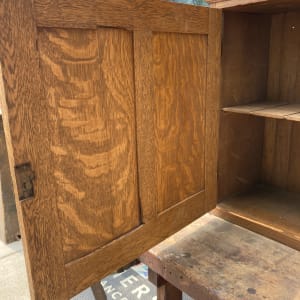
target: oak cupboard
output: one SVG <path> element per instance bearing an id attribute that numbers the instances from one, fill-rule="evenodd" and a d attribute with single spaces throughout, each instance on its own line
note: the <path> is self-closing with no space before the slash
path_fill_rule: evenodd
<path id="1" fill-rule="evenodd" d="M 217 206 L 214 213 L 299 249 L 299 192 L 298 117 L 298 73 L 299 20 L 292 4 L 278 1 L 275 9 L 270 0 L 268 8 L 254 5 L 219 9 L 189 6 L 161 1 L 97 0 L 9 0 L 0 2 L 1 105 L 21 231 L 23 238 L 32 299 L 67 299 L 129 262 L 168 236 Z"/>
<path id="2" fill-rule="evenodd" d="M 34 0 L 0 1 L 1 104 L 23 241 L 32 299 L 67 299 L 94 283 L 101 278 L 133 260 L 145 251 L 214 207 L 217 199 L 216 188 L 217 178 L 218 92 L 221 16 L 220 11 L 159 1 L 103 0 Z"/>

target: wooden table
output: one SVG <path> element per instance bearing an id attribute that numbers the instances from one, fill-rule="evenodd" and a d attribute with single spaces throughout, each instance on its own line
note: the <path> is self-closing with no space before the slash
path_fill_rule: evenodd
<path id="1" fill-rule="evenodd" d="M 181 290 L 195 299 L 241 299 L 300 300 L 300 253 L 296 250 L 230 223 L 215 216 L 208 214 L 193 223 L 141 256 L 141 261 L 150 266 L 149 279 L 158 287 L 158 299 L 173 300 L 181 299 Z"/>

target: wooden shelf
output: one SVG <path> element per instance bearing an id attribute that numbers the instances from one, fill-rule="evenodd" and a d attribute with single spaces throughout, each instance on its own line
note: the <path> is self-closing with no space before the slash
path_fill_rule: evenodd
<path id="1" fill-rule="evenodd" d="M 229 107 L 223 108 L 223 111 L 228 112 L 243 114 L 259 116 L 268 118 L 283 119 L 300 122 L 300 104 L 275 103 L 273 102 L 258 102 L 245 105 Z"/>
<path id="2" fill-rule="evenodd" d="M 214 211 L 214 214 L 242 226 L 276 240 L 296 249 L 300 251 L 300 194 L 292 193 L 276 188 L 268 186 L 258 185 L 253 188 L 249 193 L 228 198 L 221 202 Z"/>

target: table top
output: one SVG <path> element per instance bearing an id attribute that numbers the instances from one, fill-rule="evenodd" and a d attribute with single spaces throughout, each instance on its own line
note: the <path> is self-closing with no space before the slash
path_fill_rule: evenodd
<path id="1" fill-rule="evenodd" d="M 195 299 L 230 299 L 295 300 L 300 300 L 300 252 L 212 215 L 207 214 L 153 248 L 142 256 L 141 260 L 153 270 L 175 286 Z"/>

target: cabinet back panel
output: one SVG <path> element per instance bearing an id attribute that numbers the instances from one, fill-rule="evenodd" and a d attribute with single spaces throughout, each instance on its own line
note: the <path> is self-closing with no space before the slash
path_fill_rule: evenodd
<path id="1" fill-rule="evenodd" d="M 221 105 L 224 107 L 248 103 L 258 101 L 263 101 L 267 93 L 266 88 L 267 84 L 269 46 L 270 24 L 270 16 L 242 13 L 224 12 L 224 26 L 222 56 L 222 78 Z"/>
<path id="2" fill-rule="evenodd" d="M 218 164 L 219 172 L 218 180 L 219 182 L 219 200 L 237 193 L 247 192 L 252 186 L 260 181 L 260 175 L 262 154 L 264 121 L 262 118 L 258 118 L 251 116 L 247 116 L 236 114 L 222 114 L 220 122 L 221 125 L 220 132 L 219 165 Z"/>
<path id="3" fill-rule="evenodd" d="M 289 12 L 273 15 L 271 28 L 268 83 L 268 100 L 273 101 L 284 101 L 290 103 L 300 103 L 300 12 Z M 297 154 L 299 147 L 300 127 L 299 123 L 284 121 L 267 119 L 265 127 L 264 149 L 262 169 L 262 178 L 265 182 L 287 189 L 291 191 L 300 192 L 300 161 Z"/>

